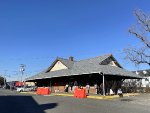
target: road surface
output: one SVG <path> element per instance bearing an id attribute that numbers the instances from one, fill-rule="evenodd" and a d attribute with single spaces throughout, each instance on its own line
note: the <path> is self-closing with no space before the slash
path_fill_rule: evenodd
<path id="1" fill-rule="evenodd" d="M 86 99 L 77 99 L 72 97 L 54 96 L 46 96 L 28 95 L 16 93 L 15 91 L 12 91 L 0 89 L 0 113 L 149 113 L 150 111 L 150 96 L 149 94 L 135 97 L 129 97 L 121 99 L 106 100 Z"/>

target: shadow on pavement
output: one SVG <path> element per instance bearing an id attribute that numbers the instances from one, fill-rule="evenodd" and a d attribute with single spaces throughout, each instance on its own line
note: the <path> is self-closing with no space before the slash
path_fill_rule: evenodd
<path id="1" fill-rule="evenodd" d="M 52 109 L 58 106 L 58 104 L 56 103 L 51 103 L 39 105 L 32 97 L 33 96 L 0 96 L 0 113 L 45 113 L 44 110 L 51 109 Z"/>

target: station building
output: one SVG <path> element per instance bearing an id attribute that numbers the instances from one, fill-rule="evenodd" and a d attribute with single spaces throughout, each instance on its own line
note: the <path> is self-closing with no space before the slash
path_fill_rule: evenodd
<path id="1" fill-rule="evenodd" d="M 50 87 L 53 93 L 55 91 L 63 92 L 66 84 L 69 84 L 69 86 L 74 86 L 75 81 L 77 85 L 82 87 L 84 88 L 88 83 L 90 86 L 90 93 L 95 93 L 94 83 L 100 86 L 103 82 L 104 81 L 106 93 L 109 92 L 110 88 L 111 90 L 112 88 L 115 93 L 119 87 L 120 89 L 122 82 L 126 79 L 138 79 L 142 78 L 138 75 L 129 71 L 125 70 L 117 61 L 113 56 L 112 54 L 108 54 L 106 55 L 100 56 L 93 58 L 86 59 L 77 61 L 72 57 L 70 57 L 67 59 L 62 58 L 58 57 L 54 60 L 52 64 L 45 70 L 37 74 L 26 79 L 26 82 L 35 82 L 38 87 Z M 105 78 L 105 82 L 104 80 Z"/>

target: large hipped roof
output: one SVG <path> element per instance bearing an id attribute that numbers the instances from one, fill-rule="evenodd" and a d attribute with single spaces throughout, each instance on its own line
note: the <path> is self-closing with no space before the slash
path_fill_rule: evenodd
<path id="1" fill-rule="evenodd" d="M 106 75 L 113 75 L 122 76 L 130 78 L 141 78 L 140 76 L 124 69 L 120 67 L 118 67 L 107 65 L 102 65 L 101 62 L 102 62 L 108 58 L 113 56 L 109 54 L 110 55 L 106 55 L 97 57 L 84 60 L 78 61 L 71 61 L 70 63 L 70 61 L 66 59 L 59 58 L 55 59 L 60 61 L 66 65 L 66 66 L 69 65 L 69 67 L 68 69 L 64 69 L 55 71 L 47 71 L 47 70 L 40 73 L 36 75 L 26 79 L 27 81 L 32 80 L 48 78 L 52 78 L 57 77 L 67 76 L 80 75 L 87 74 L 98 73 L 102 72 Z M 48 69 L 49 69 L 52 67 L 50 66 Z"/>

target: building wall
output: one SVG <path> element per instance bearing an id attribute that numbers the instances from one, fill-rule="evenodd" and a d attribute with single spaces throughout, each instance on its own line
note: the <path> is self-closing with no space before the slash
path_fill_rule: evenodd
<path id="1" fill-rule="evenodd" d="M 65 88 L 65 86 L 53 86 L 51 90 L 53 92 L 64 92 Z M 92 87 L 91 85 L 89 93 L 95 94 L 96 90 L 93 85 Z M 73 93 L 73 90 L 72 92 L 70 86 L 69 88 L 69 92 L 72 93 Z M 82 88 L 87 89 L 85 87 Z"/>
<path id="2" fill-rule="evenodd" d="M 150 77 L 144 77 L 142 80 L 142 87 L 150 87 Z"/>
<path id="3" fill-rule="evenodd" d="M 28 86 L 35 86 L 35 83 L 33 82 L 26 82 L 24 83 Z"/>
<path id="4" fill-rule="evenodd" d="M 134 87 L 132 86 L 140 87 L 144 87 L 142 88 L 146 87 L 150 87 L 150 77 L 145 77 L 142 79 L 126 79 L 124 82 L 125 86 L 127 86 Z"/>
<path id="5" fill-rule="evenodd" d="M 50 71 L 54 71 L 63 69 L 67 69 L 67 67 L 59 61 L 56 62 L 56 63 Z"/>
<path id="6" fill-rule="evenodd" d="M 52 88 L 52 92 L 64 92 L 65 86 L 53 86 Z"/>

